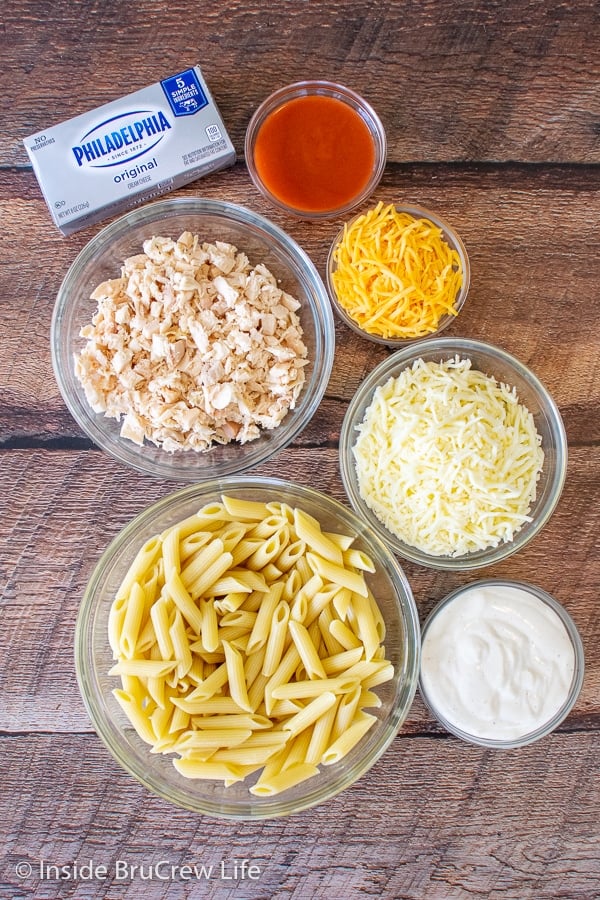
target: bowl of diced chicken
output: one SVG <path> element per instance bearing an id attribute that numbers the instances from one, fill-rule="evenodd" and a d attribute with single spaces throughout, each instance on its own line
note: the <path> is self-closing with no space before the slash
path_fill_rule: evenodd
<path id="1" fill-rule="evenodd" d="M 308 256 L 289 236 L 271 222 L 242 207 L 230 203 L 199 199 L 170 199 L 137 209 L 110 224 L 91 240 L 74 261 L 59 290 L 52 320 L 52 360 L 58 386 L 73 417 L 91 440 L 121 462 L 147 474 L 184 481 L 238 473 L 263 462 L 290 443 L 306 425 L 322 399 L 331 371 L 334 348 L 334 324 L 324 285 Z"/>

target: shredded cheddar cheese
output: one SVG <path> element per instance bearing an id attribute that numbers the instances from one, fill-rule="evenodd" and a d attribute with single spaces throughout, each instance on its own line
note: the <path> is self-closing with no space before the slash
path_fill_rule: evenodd
<path id="1" fill-rule="evenodd" d="M 360 494 L 385 527 L 407 544 L 431 555 L 455 557 L 510 541 L 529 517 L 545 455 L 531 413 L 519 401 L 515 390 L 472 368 L 470 360 L 456 358 L 440 363 L 419 360 L 377 389 L 360 425 L 358 437 L 353 448 Z"/>
<path id="2" fill-rule="evenodd" d="M 412 339 L 436 332 L 444 315 L 457 315 L 455 303 L 463 281 L 463 272 L 459 254 L 445 240 L 442 230 L 429 220 L 398 212 L 393 204 L 385 206 L 380 202 L 376 207 L 358 218 L 353 224 L 345 226 L 342 238 L 334 250 L 333 259 L 335 266 L 331 278 L 340 305 L 364 332 L 386 339 Z"/>

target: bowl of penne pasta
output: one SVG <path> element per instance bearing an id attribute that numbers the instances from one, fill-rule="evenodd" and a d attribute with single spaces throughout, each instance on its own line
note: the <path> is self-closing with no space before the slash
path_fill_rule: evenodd
<path id="1" fill-rule="evenodd" d="M 79 686 L 95 730 L 115 759 L 149 790 L 179 806 L 210 815 L 236 819 L 270 818 L 290 814 L 326 801 L 363 776 L 389 746 L 410 709 L 417 688 L 420 654 L 419 619 L 410 586 L 396 558 L 361 518 L 338 501 L 310 488 L 273 478 L 232 476 L 184 488 L 154 504 L 134 519 L 110 544 L 91 575 L 80 609 L 76 631 L 76 666 Z"/>
<path id="2" fill-rule="evenodd" d="M 174 198 L 143 206 L 114 221 L 92 238 L 73 262 L 60 287 L 54 309 L 51 334 L 52 363 L 58 386 L 73 417 L 92 441 L 123 464 L 156 477 L 188 482 L 240 473 L 267 460 L 290 443 L 309 422 L 324 395 L 332 367 L 335 343 L 334 321 L 325 287 L 309 256 L 289 235 L 265 218 L 237 204 L 200 198 Z"/>

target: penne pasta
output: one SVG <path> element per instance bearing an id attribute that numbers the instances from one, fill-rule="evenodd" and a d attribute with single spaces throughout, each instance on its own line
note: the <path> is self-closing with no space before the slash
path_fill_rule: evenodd
<path id="1" fill-rule="evenodd" d="M 170 601 L 165 597 L 161 597 L 151 606 L 150 615 L 156 637 L 156 645 L 158 646 L 162 659 L 168 660 L 173 658 L 174 654 L 172 643 L 169 633 L 169 613 Z"/>
<path id="2" fill-rule="evenodd" d="M 181 612 L 177 610 L 172 624 L 169 630 L 169 634 L 172 642 L 175 659 L 177 663 L 176 669 L 177 675 L 180 680 L 184 678 L 191 667 L 192 663 L 192 656 L 187 637 Z"/>
<path id="3" fill-rule="evenodd" d="M 273 562 L 269 562 L 261 571 L 261 573 L 265 580 L 270 587 L 273 583 L 277 583 L 281 577 L 283 573 Z"/>
<path id="4" fill-rule="evenodd" d="M 175 706 L 192 715 L 211 717 L 215 715 L 237 714 L 241 714 L 245 712 L 230 696 L 216 696 L 205 700 L 201 699 L 191 699 L 191 694 L 187 697 L 173 697 L 172 702 Z"/>
<path id="5" fill-rule="evenodd" d="M 282 551 L 275 561 L 275 564 L 282 573 L 289 571 L 304 556 L 306 549 L 306 544 L 301 540 L 295 540 L 284 547 Z"/>
<path id="6" fill-rule="evenodd" d="M 192 598 L 197 599 L 207 594 L 212 597 L 211 588 L 231 566 L 233 557 L 231 553 L 225 551 L 213 560 L 186 586 Z M 187 569 L 182 572 L 182 578 L 186 573 Z M 213 544 L 222 543 L 214 540 Z M 212 543 L 206 549 L 212 548 Z"/>
<path id="7" fill-rule="evenodd" d="M 238 705 L 244 709 L 252 711 L 248 697 L 242 654 L 227 641 L 223 641 L 225 653 L 228 683 L 231 696 Z"/>
<path id="8" fill-rule="evenodd" d="M 222 747 L 232 747 L 244 743 L 252 733 L 251 729 L 237 728 L 220 728 L 189 731 L 184 732 L 179 738 L 175 746 L 177 752 L 186 752 L 192 750 L 216 749 Z"/>
<path id="9" fill-rule="evenodd" d="M 343 621 L 345 619 L 352 600 L 352 592 L 346 588 L 340 588 L 333 598 L 333 605 L 339 619 Z"/>
<path id="10" fill-rule="evenodd" d="M 280 685 L 272 689 L 271 693 L 274 699 L 278 700 L 311 698 L 320 696 L 325 692 L 331 692 L 338 695 L 342 695 L 354 691 L 357 687 L 360 693 L 360 684 L 357 679 L 341 676 L 337 678 L 295 681 Z"/>
<path id="11" fill-rule="evenodd" d="M 165 580 L 169 579 L 170 575 L 174 572 L 178 574 L 181 570 L 180 547 L 180 533 L 178 528 L 174 527 L 167 532 L 163 537 L 162 548 L 162 555 L 164 566 L 164 574 Z"/>
<path id="12" fill-rule="evenodd" d="M 330 656 L 322 658 L 321 662 L 326 675 L 331 676 L 341 672 L 345 672 L 348 668 L 354 665 L 361 660 L 363 653 L 362 645 L 358 647 L 340 652 Z"/>
<path id="13" fill-rule="evenodd" d="M 323 755 L 328 747 L 338 708 L 343 699 L 343 697 L 329 709 L 316 721 L 310 734 L 310 740 L 305 755 L 304 762 L 315 766 L 319 764 Z"/>
<path id="14" fill-rule="evenodd" d="M 126 602 L 125 613 L 122 622 L 120 635 L 119 648 L 120 652 L 127 658 L 131 658 L 134 654 L 138 638 L 140 627 L 145 609 L 145 594 L 138 581 L 135 581 L 132 586 Z"/>
<path id="15" fill-rule="evenodd" d="M 192 628 L 196 634 L 200 633 L 202 625 L 202 615 L 197 605 L 186 588 L 179 574 L 173 571 L 170 577 L 166 584 L 166 588 L 168 595 L 173 601 Z"/>
<path id="16" fill-rule="evenodd" d="M 314 595 L 309 601 L 307 614 L 304 623 L 307 628 L 311 626 L 318 618 L 323 611 L 332 603 L 340 588 L 337 584 L 330 586 L 325 586 Z"/>
<path id="17" fill-rule="evenodd" d="M 201 598 L 198 602 L 198 606 L 200 614 L 200 627 L 197 633 L 200 635 L 203 648 L 209 653 L 214 653 L 218 648 L 220 644 L 219 627 L 214 603 L 207 599 Z"/>
<path id="18" fill-rule="evenodd" d="M 345 648 L 335 638 L 331 631 L 331 625 L 333 621 L 333 613 L 331 609 L 331 604 L 321 612 L 317 621 L 323 642 L 326 648 L 327 655 L 331 656 L 343 651 Z"/>
<path id="19" fill-rule="evenodd" d="M 232 567 L 236 568 L 240 566 L 259 548 L 262 543 L 260 539 L 251 539 L 246 537 L 238 543 L 232 552 Z"/>
<path id="20" fill-rule="evenodd" d="M 323 532 L 326 537 L 343 551 L 345 551 L 349 549 L 354 541 L 353 537 L 348 535 L 329 532 Z"/>
<path id="21" fill-rule="evenodd" d="M 260 522 L 267 518 L 270 514 L 270 510 L 265 503 L 227 496 L 223 496 L 223 505 L 228 514 L 233 520 L 252 521 Z"/>
<path id="22" fill-rule="evenodd" d="M 180 774 L 187 778 L 194 779 L 193 778 L 226 781 L 232 784 L 240 780 L 243 776 L 241 767 L 228 763 L 221 762 L 201 761 L 193 759 L 183 758 L 174 760 L 174 766 Z"/>
<path id="23" fill-rule="evenodd" d="M 303 585 L 303 581 L 296 566 L 289 573 L 284 586 L 282 595 L 282 599 L 288 602 L 292 602 Z"/>
<path id="24" fill-rule="evenodd" d="M 218 780 L 228 787 L 259 771 L 257 782 L 249 790 L 256 796 L 272 796 L 318 774 L 320 765 L 330 765 L 342 759 L 378 720 L 363 710 L 383 704 L 373 688 L 393 677 L 394 670 L 384 651 L 384 620 L 367 583 L 374 569 L 368 555 L 353 546 L 354 537 L 323 530 L 316 518 L 283 502 L 270 503 L 225 496 L 145 542 L 122 579 L 109 612 L 108 639 L 115 661 L 108 674 L 121 678 L 121 686 L 112 692 L 131 725 L 153 754 L 169 754 L 182 777 Z"/>
<path id="25" fill-rule="evenodd" d="M 127 595 L 116 598 L 112 604 L 109 612 L 108 625 L 108 639 L 114 658 L 118 659 L 120 655 L 120 648 L 121 634 L 126 613 L 127 607 Z"/>
<path id="26" fill-rule="evenodd" d="M 144 710 L 138 704 L 135 698 L 121 689 L 114 689 L 112 693 L 140 738 L 145 742 L 152 745 L 155 743 L 156 737 L 152 725 L 150 715 Z"/>
<path id="27" fill-rule="evenodd" d="M 152 537 L 140 548 L 119 587 L 116 594 L 116 600 L 125 599 L 129 594 L 133 583 L 140 580 L 156 561 L 162 548 L 162 541 L 161 536 L 157 535 Z"/>
<path id="28" fill-rule="evenodd" d="M 359 703 L 362 691 L 359 683 L 357 681 L 353 689 L 340 698 L 331 734 L 332 740 L 336 739 L 348 729 L 354 720 L 357 713 Z"/>
<path id="29" fill-rule="evenodd" d="M 264 661 L 262 670 L 263 674 L 268 676 L 273 674 L 276 670 L 281 660 L 285 644 L 285 640 L 289 618 L 289 605 L 283 600 L 278 603 L 273 614 L 271 629 L 268 635 Z"/>
<path id="30" fill-rule="evenodd" d="M 375 572 L 375 567 L 370 557 L 362 551 L 354 548 L 352 548 L 343 552 L 343 566 L 373 573 Z"/>
<path id="31" fill-rule="evenodd" d="M 192 533 L 180 541 L 179 551 L 180 561 L 180 568 L 185 563 L 189 562 L 196 554 L 200 550 L 205 547 L 208 543 L 214 539 L 214 535 L 209 531 L 202 531 L 200 532 Z"/>
<path id="32" fill-rule="evenodd" d="M 313 724 L 320 716 L 336 703 L 336 697 L 334 693 L 329 691 L 325 691 L 313 699 L 299 712 L 284 722 L 282 727 L 285 731 L 289 731 L 291 735 L 295 736 L 301 731 Z"/>
<path id="33" fill-rule="evenodd" d="M 329 630 L 331 634 L 341 646 L 343 648 L 348 651 L 353 649 L 360 648 L 362 655 L 363 646 L 357 635 L 343 622 L 338 619 L 333 619 L 329 625 Z"/>
<path id="34" fill-rule="evenodd" d="M 228 593 L 224 596 L 222 600 L 215 601 L 215 608 L 222 614 L 233 611 L 240 608 L 245 602 L 250 597 L 244 585 L 244 590 Z"/>
<path id="35" fill-rule="evenodd" d="M 166 661 L 160 660 L 138 659 L 127 660 L 121 659 L 109 671 L 108 675 L 132 675 L 140 678 L 157 677 L 163 677 L 170 673 L 176 666 L 176 661 Z"/>
<path id="36" fill-rule="evenodd" d="M 368 662 L 372 659 L 379 646 L 380 642 L 379 634 L 376 625 L 371 608 L 370 602 L 368 597 L 364 597 L 354 594 L 352 600 L 352 604 L 356 617 L 358 628 L 358 636 L 365 649 L 365 657 Z"/>
<path id="37" fill-rule="evenodd" d="M 288 627 L 305 669 L 307 675 L 309 679 L 325 679 L 325 671 L 314 644 L 306 628 L 299 621 L 289 620 Z M 274 694 L 277 699 L 283 699 Z"/>
<path id="38" fill-rule="evenodd" d="M 246 566 L 252 571 L 261 571 L 279 555 L 283 547 L 287 544 L 289 537 L 289 532 L 287 526 L 284 526 L 273 534 L 263 543 L 259 547 L 246 561 Z"/>
<path id="39" fill-rule="evenodd" d="M 287 524 L 287 517 L 274 514 L 271 514 L 256 524 L 248 533 L 248 537 L 259 540 L 262 542 L 267 540 L 284 526 Z"/>
<path id="40" fill-rule="evenodd" d="M 308 553 L 307 554 L 307 559 L 313 570 L 326 580 L 341 587 L 345 587 L 352 591 L 364 597 L 368 596 L 368 589 L 364 577 L 361 573 L 345 568 L 341 565 L 336 564 L 316 553 Z"/>
<path id="41" fill-rule="evenodd" d="M 291 644 L 285 654 L 276 670 L 266 683 L 264 690 L 264 699 L 267 712 L 267 715 L 271 715 L 271 709 L 274 699 L 272 695 L 273 689 L 279 685 L 286 683 L 290 680 L 293 673 L 301 661 L 300 656 L 295 645 Z"/>
<path id="42" fill-rule="evenodd" d="M 190 714 L 184 710 L 174 706 L 174 708 L 169 730 L 170 735 L 175 735 L 179 732 L 188 729 L 190 722 Z"/>
<path id="43" fill-rule="evenodd" d="M 211 535 L 209 542 L 205 542 L 202 547 L 195 552 L 186 562 L 182 568 L 180 574 L 183 585 L 189 591 L 191 585 L 199 578 L 200 578 L 209 567 L 224 554 L 225 550 L 221 540 Z"/>
<path id="44" fill-rule="evenodd" d="M 289 742 L 286 748 L 284 748 L 284 755 L 279 767 L 279 771 L 283 771 L 305 762 L 312 734 L 312 729 L 308 728 L 303 731 L 291 740 L 288 733 L 288 738 Z"/>
<path id="45" fill-rule="evenodd" d="M 250 737 L 243 745 L 233 748 L 226 748 L 217 750 L 210 758 L 211 762 L 222 762 L 235 764 L 237 766 L 264 766 L 274 756 L 280 752 L 282 745 L 282 741 L 261 746 L 249 745 Z"/>
<path id="46" fill-rule="evenodd" d="M 232 552 L 244 537 L 246 533 L 246 527 L 240 523 L 232 522 L 219 531 L 214 535 L 222 541 L 225 552 L 234 553 Z"/>
<path id="47" fill-rule="evenodd" d="M 365 713 L 360 713 L 350 727 L 335 740 L 327 749 L 322 756 L 321 761 L 323 765 L 330 765 L 339 761 L 349 753 L 349 752 L 375 723 L 377 719 L 376 717 Z"/>
<path id="48" fill-rule="evenodd" d="M 294 523 L 297 536 L 312 550 L 321 557 L 340 567 L 343 563 L 343 557 L 341 549 L 337 545 L 324 535 L 317 520 L 297 507 L 294 511 Z"/>
<path id="49" fill-rule="evenodd" d="M 250 787 L 250 792 L 256 796 L 272 796 L 287 790 L 301 782 L 318 774 L 319 770 L 316 766 L 312 766 L 304 763 L 292 767 L 269 778 L 265 778 L 261 776 L 254 786 Z"/>

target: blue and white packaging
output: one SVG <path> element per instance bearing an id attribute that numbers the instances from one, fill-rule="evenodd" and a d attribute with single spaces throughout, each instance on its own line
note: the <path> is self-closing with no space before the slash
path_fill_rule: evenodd
<path id="1" fill-rule="evenodd" d="M 25 139 L 24 144 L 54 222 L 63 234 L 68 234 L 145 202 L 235 162 L 235 150 L 199 67 L 195 66 L 141 90 L 37 133 Z"/>

